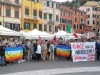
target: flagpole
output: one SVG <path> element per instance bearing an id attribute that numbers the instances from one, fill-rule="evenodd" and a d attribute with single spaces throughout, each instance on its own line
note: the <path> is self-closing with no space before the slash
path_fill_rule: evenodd
<path id="1" fill-rule="evenodd" d="M 70 6 L 69 6 L 69 0 L 68 0 L 68 6 L 69 6 L 69 8 L 68 8 L 68 15 L 70 15 Z M 67 31 L 67 41 L 69 36 Z M 69 24 L 69 21 L 68 21 L 68 24 Z M 67 29 L 69 29 L 67 28 Z M 69 20 L 69 19 L 68 19 Z"/>

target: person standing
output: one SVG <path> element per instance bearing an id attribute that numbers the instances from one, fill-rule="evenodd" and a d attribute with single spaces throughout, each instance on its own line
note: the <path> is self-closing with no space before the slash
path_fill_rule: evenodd
<path id="1" fill-rule="evenodd" d="M 41 45 L 39 41 L 37 43 L 37 47 L 36 56 L 36 60 L 39 61 L 41 60 Z"/>
<path id="2" fill-rule="evenodd" d="M 16 47 L 16 45 L 14 41 L 13 42 L 13 38 L 10 38 L 9 42 L 9 46 L 12 47 Z"/>
<path id="3" fill-rule="evenodd" d="M 32 58 L 32 54 L 34 54 L 33 42 L 32 38 L 27 44 L 28 50 L 28 60 L 29 62 Z"/>
<path id="4" fill-rule="evenodd" d="M 42 42 L 41 49 L 42 47 L 42 60 L 45 61 L 46 60 L 47 50 L 47 45 L 44 39 Z"/>
<path id="5" fill-rule="evenodd" d="M 96 48 L 97 56 L 97 60 L 99 60 L 100 58 L 100 40 L 97 40 L 96 44 Z"/>
<path id="6" fill-rule="evenodd" d="M 49 60 L 52 61 L 54 61 L 54 45 L 55 44 L 51 43 L 49 48 L 50 50 L 50 56 Z"/>

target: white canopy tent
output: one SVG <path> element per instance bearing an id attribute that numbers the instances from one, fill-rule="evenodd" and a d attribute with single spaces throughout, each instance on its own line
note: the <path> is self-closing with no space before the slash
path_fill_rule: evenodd
<path id="1" fill-rule="evenodd" d="M 43 31 L 43 32 L 40 31 L 36 29 L 32 30 L 31 32 L 29 32 L 25 35 L 25 39 L 36 39 L 40 36 L 42 38 L 47 38 L 47 39 L 53 36 L 51 36 L 51 35 Z"/>
<path id="2" fill-rule="evenodd" d="M 0 35 L 13 36 L 23 36 L 23 34 L 19 32 L 12 30 L 11 30 L 0 25 Z"/>
<path id="3" fill-rule="evenodd" d="M 20 33 L 21 33 L 25 36 L 27 33 L 21 30 Z"/>
<path id="4" fill-rule="evenodd" d="M 59 31 L 56 33 L 52 35 L 55 36 L 59 38 L 60 36 L 64 38 L 65 39 L 78 39 L 76 38 L 70 33 L 64 32 L 66 31 L 60 30 L 62 31 Z M 78 37 L 81 38 L 82 34 L 78 34 L 77 32 Z"/>

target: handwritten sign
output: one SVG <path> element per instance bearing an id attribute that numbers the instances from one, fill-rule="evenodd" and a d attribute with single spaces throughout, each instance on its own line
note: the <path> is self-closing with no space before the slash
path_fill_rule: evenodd
<path id="1" fill-rule="evenodd" d="M 72 51 L 73 62 L 84 61 L 94 61 L 95 59 L 95 42 L 86 42 L 84 43 L 71 43 L 71 47 Z"/>

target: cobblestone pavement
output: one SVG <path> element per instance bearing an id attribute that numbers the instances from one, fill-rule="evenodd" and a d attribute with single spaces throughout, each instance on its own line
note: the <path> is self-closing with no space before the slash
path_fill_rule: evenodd
<path id="1" fill-rule="evenodd" d="M 25 62 L 20 64 L 16 63 L 10 64 L 9 66 L 5 66 L 1 67 L 0 65 L 0 75 L 81 75 L 79 74 L 84 75 L 100 75 L 100 61 L 84 62 L 80 62 L 74 63 L 71 61 L 61 60 L 57 60 L 53 62 L 48 61 L 44 62 L 40 61 L 42 62 Z"/>

